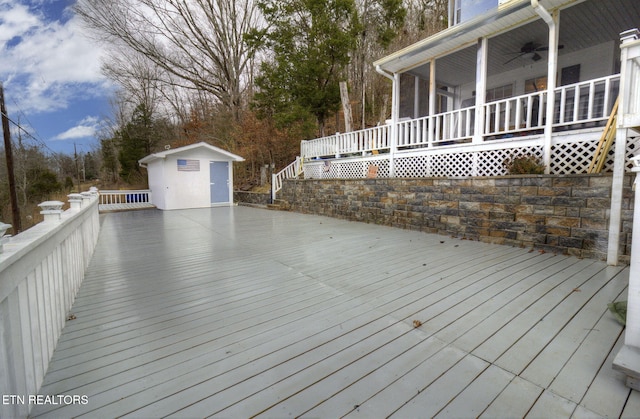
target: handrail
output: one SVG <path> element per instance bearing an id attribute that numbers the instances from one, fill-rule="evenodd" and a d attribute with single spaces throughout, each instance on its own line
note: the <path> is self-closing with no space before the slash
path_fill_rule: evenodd
<path id="1" fill-rule="evenodd" d="M 296 157 L 295 161 L 291 163 L 279 172 L 272 175 L 271 194 L 271 199 L 272 203 L 276 198 L 276 193 L 282 189 L 283 180 L 288 179 L 297 178 L 302 172 L 302 160 L 300 157 Z"/>

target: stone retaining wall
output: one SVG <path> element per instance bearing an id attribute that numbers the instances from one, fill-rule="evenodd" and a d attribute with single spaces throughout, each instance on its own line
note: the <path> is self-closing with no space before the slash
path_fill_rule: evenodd
<path id="1" fill-rule="evenodd" d="M 266 205 L 270 203 L 271 198 L 270 193 L 262 193 L 239 191 L 234 191 L 234 202 L 239 203 L 245 203 L 262 205 Z"/>
<path id="2" fill-rule="evenodd" d="M 446 178 L 323 180 L 286 180 L 279 197 L 289 203 L 291 210 L 453 236 L 465 239 L 530 248 L 542 251 L 606 260 L 607 253 L 611 187 L 612 178 L 610 174 L 563 176 L 537 175 L 467 178 Z M 631 176 L 625 176 L 620 261 L 628 264 L 631 244 L 632 204 Z"/>

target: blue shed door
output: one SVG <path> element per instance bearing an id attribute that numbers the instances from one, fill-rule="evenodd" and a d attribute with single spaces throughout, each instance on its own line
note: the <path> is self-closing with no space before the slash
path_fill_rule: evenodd
<path id="1" fill-rule="evenodd" d="M 210 184 L 211 204 L 225 203 L 229 203 L 229 162 L 210 162 Z"/>

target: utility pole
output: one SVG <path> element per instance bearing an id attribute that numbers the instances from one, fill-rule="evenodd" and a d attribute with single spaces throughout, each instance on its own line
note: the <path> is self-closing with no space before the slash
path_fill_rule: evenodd
<path id="1" fill-rule="evenodd" d="M 3 84 L 0 81 L 0 110 L 4 139 L 4 143 L 7 166 L 9 186 L 10 198 L 12 210 L 12 225 L 14 236 L 22 231 L 20 214 L 17 197 L 15 181 L 12 147 L 10 135 L 9 119 L 7 113 L 5 105 L 4 92 Z"/>
<path id="2" fill-rule="evenodd" d="M 76 173 L 77 185 L 77 193 L 80 193 L 81 189 L 81 185 L 80 182 L 81 182 L 79 174 L 79 167 L 78 156 L 76 148 L 76 144 L 74 141 L 74 157 Z"/>

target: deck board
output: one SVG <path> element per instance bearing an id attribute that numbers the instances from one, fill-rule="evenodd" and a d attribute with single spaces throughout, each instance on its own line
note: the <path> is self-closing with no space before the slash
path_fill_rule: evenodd
<path id="1" fill-rule="evenodd" d="M 339 417 L 514 416 L 627 415 L 640 403 L 636 394 L 624 386 L 624 378 L 611 369 L 611 360 L 622 341 L 622 331 L 607 311 L 606 302 L 623 294 L 629 268 L 610 268 L 600 262 L 335 219 L 242 207 L 176 211 L 139 211 L 102 214 L 100 240 L 72 310 L 77 319 L 67 322 L 46 375 L 40 394 L 76 394 L 88 396 L 88 405 L 37 405 L 32 412 L 33 417 L 129 417 L 282 416 Z"/>
<path id="2" fill-rule="evenodd" d="M 124 211 L 137 210 L 150 209 L 155 208 L 155 205 L 148 203 L 140 202 L 142 203 L 129 203 L 107 204 L 99 204 L 99 212 L 111 212 Z"/>

